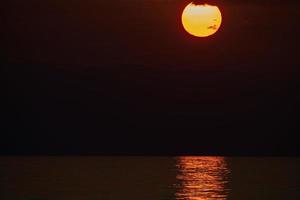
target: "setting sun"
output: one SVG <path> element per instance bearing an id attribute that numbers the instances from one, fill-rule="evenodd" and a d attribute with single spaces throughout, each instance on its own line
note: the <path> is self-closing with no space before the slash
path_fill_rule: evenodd
<path id="1" fill-rule="evenodd" d="M 222 20 L 222 16 L 220 11 L 218 7 L 206 4 L 197 5 L 192 2 L 188 5 L 187 5 L 183 11 L 182 16 L 182 23 L 185 30 L 190 34 L 197 37 L 206 37 L 212 35 L 217 32 L 221 25 Z"/>

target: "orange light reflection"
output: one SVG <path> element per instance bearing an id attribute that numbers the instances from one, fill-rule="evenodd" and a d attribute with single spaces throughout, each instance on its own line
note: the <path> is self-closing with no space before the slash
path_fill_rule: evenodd
<path id="1" fill-rule="evenodd" d="M 180 183 L 177 188 L 178 188 L 176 195 L 176 200 L 210 200 L 215 199 L 224 200 L 227 198 L 227 194 L 228 190 L 226 190 L 227 176 L 229 171 L 226 165 L 225 159 L 221 157 L 179 157 L 178 160 L 177 167 L 181 173 L 177 177 L 177 179 Z"/>

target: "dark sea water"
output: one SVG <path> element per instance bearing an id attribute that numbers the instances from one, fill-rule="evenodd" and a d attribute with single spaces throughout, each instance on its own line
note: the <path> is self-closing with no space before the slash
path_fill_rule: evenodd
<path id="1" fill-rule="evenodd" d="M 258 199 L 285 200 L 300 199 L 300 158 L 230 157 L 86 157 L 0 157 L 0 200 L 7 200 L 132 200 L 211 200 L 215 199 L 224 200 L 254 200 Z"/>

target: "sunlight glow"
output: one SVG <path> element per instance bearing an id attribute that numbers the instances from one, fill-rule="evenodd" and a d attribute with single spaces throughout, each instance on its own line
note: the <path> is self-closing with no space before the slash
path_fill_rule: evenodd
<path id="1" fill-rule="evenodd" d="M 218 7 L 206 4 L 197 5 L 192 2 L 188 5 L 187 5 L 183 11 L 182 16 L 182 23 L 185 30 L 192 35 L 193 35 L 197 37 L 206 37 L 211 35 L 217 32 L 221 25 L 222 21 L 222 16 L 220 11 Z"/>

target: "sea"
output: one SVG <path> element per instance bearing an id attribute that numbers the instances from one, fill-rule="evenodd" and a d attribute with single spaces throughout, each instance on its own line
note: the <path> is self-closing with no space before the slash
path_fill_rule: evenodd
<path id="1" fill-rule="evenodd" d="M 300 158 L 294 157 L 223 157 L 201 156 L 180 156 L 176 157 L 134 156 L 2 156 L 0 160 L 0 200 L 7 200 L 249 200 L 295 200 L 300 199 Z"/>

